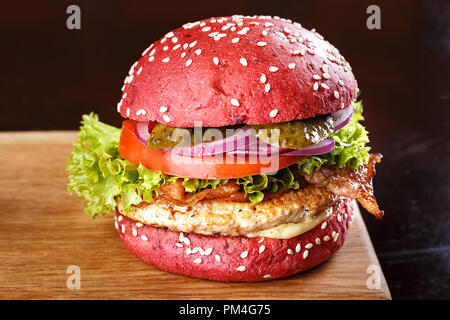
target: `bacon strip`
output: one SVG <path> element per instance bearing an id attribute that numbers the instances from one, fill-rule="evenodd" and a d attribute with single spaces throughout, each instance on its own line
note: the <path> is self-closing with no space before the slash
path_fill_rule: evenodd
<path id="1" fill-rule="evenodd" d="M 336 167 L 326 168 L 322 168 L 310 175 L 304 174 L 302 175 L 308 183 L 321 187 L 326 187 L 328 191 L 336 195 L 355 199 L 368 211 L 380 219 L 384 214 L 384 212 L 380 210 L 375 197 L 372 183 L 372 179 L 376 172 L 375 169 L 375 164 L 381 161 L 382 155 L 380 154 L 371 154 L 368 163 L 360 166 L 356 171 L 349 168 L 340 168 Z"/>
<path id="2" fill-rule="evenodd" d="M 375 197 L 372 183 L 372 179 L 375 174 L 375 164 L 381 161 L 382 154 L 371 154 L 369 160 L 369 162 L 360 166 L 356 171 L 349 168 L 339 168 L 336 166 L 327 168 L 323 168 L 309 175 L 303 173 L 298 170 L 293 170 L 297 180 L 301 183 L 301 188 L 307 187 L 312 188 L 324 188 L 329 192 L 335 195 L 355 199 L 368 211 L 378 218 L 383 216 L 384 212 L 380 210 Z M 238 202 L 248 202 L 249 200 L 245 198 L 244 193 L 234 180 L 229 180 L 227 184 L 218 186 L 214 189 L 205 189 L 194 194 L 186 193 L 181 178 L 176 183 L 164 185 L 158 189 L 158 198 L 166 199 L 179 206 L 192 206 L 200 201 L 209 199 Z M 268 201 L 278 198 L 284 193 L 289 191 L 282 187 L 275 193 L 266 193 L 263 201 Z"/>
<path id="3" fill-rule="evenodd" d="M 249 200 L 244 198 L 244 191 L 239 191 L 240 187 L 232 180 L 228 181 L 225 185 L 216 187 L 215 189 L 205 189 L 194 194 L 186 193 L 180 178 L 176 183 L 162 186 L 158 190 L 159 195 L 169 200 L 175 204 L 181 206 L 191 206 L 202 200 L 211 199 L 240 202 L 246 202 Z"/>

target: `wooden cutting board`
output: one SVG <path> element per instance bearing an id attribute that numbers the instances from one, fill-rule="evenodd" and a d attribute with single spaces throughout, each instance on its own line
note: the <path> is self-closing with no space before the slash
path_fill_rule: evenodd
<path id="1" fill-rule="evenodd" d="M 0 299 L 390 299 L 390 294 L 364 223 L 358 211 L 344 247 L 329 260 L 307 272 L 285 279 L 256 283 L 223 283 L 189 278 L 160 271 L 142 262 L 127 251 L 116 233 L 112 215 L 91 219 L 83 210 L 82 200 L 78 197 L 69 195 L 66 188 L 67 176 L 65 165 L 76 137 L 76 132 L 22 132 L 18 133 L 0 133 L 0 162 L 1 166 L 0 183 Z M 68 266 L 80 267 L 80 289 L 67 288 Z M 370 289 L 367 284 L 369 277 L 373 278 L 379 275 L 379 288 Z"/>

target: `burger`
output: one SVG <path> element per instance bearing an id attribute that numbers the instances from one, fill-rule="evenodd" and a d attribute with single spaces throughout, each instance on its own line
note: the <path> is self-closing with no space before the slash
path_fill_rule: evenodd
<path id="1" fill-rule="evenodd" d="M 187 24 L 170 32 L 144 50 L 141 57 L 132 65 L 125 80 L 117 110 L 124 119 L 121 130 L 101 122 L 96 114 L 83 115 L 81 128 L 67 167 L 70 174 L 68 188 L 85 199 L 86 212 L 94 217 L 115 211 L 115 226 L 123 243 L 137 257 L 159 269 L 177 274 L 220 281 L 262 281 L 286 277 L 309 269 L 325 261 L 343 245 L 352 221 L 355 199 L 369 212 L 379 218 L 383 216 L 374 196 L 372 181 L 380 154 L 370 154 L 368 134 L 362 123 L 362 103 L 357 100 L 358 88 L 351 67 L 338 50 L 314 30 L 307 30 L 298 23 L 281 17 L 236 15 L 229 17 L 217 17 Z"/>

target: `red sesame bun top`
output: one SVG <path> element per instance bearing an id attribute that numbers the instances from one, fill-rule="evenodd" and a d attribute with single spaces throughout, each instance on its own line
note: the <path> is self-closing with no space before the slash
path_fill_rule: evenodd
<path id="1" fill-rule="evenodd" d="M 314 30 L 310 31 L 289 20 L 264 16 L 243 17 L 235 16 L 208 19 L 187 24 L 167 34 L 144 51 L 141 58 L 132 66 L 124 84 L 122 98 L 117 106 L 121 116 L 140 121 L 152 120 L 176 127 L 192 127 L 197 125 L 216 127 L 240 123 L 261 124 L 307 118 L 336 111 L 348 105 L 355 97 L 356 81 L 349 65 L 336 48 Z"/>

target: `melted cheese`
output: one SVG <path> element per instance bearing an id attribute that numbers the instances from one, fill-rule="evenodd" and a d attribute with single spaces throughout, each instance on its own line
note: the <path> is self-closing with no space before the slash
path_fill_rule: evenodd
<path id="1" fill-rule="evenodd" d="M 245 235 L 251 237 L 260 237 L 282 239 L 289 239 L 297 236 L 310 230 L 314 228 L 328 218 L 332 213 L 332 208 L 329 208 L 321 212 L 311 219 L 300 223 L 287 223 L 271 228 L 267 229 L 254 233 Z"/>

